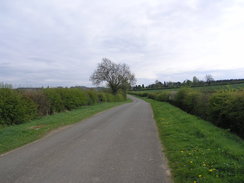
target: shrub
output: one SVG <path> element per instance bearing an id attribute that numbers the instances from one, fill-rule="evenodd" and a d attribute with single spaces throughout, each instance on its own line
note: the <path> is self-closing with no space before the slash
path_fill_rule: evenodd
<path id="1" fill-rule="evenodd" d="M 55 89 L 57 90 L 56 92 L 60 94 L 62 102 L 63 102 L 64 108 L 66 110 L 71 110 L 83 105 L 87 105 L 89 101 L 88 102 L 88 97 L 82 90 L 74 88 L 69 89 L 65 88 L 61 88 L 59 89 Z"/>
<path id="2" fill-rule="evenodd" d="M 97 97 L 98 97 L 98 101 L 99 103 L 106 102 L 107 102 L 107 98 L 106 94 L 102 92 L 98 92 Z"/>
<path id="3" fill-rule="evenodd" d="M 37 106 L 38 115 L 41 116 L 48 115 L 50 112 L 50 104 L 47 97 L 44 93 L 43 90 L 29 90 L 25 91 L 22 91 L 23 97 L 24 95 L 27 99 L 28 98 L 34 102 Z"/>
<path id="4" fill-rule="evenodd" d="M 170 92 L 161 92 L 156 95 L 156 100 L 160 101 L 169 102 L 170 100 Z"/>
<path id="5" fill-rule="evenodd" d="M 111 102 L 115 101 L 115 96 L 110 93 L 105 93 L 107 100 L 107 102 Z"/>
<path id="6" fill-rule="evenodd" d="M 184 108 L 184 102 L 186 101 L 185 97 L 186 99 L 186 96 L 190 89 L 188 88 L 184 88 L 180 89 L 177 93 L 175 97 L 175 101 L 174 101 L 177 106 L 181 108 Z"/>
<path id="7" fill-rule="evenodd" d="M 50 109 L 49 114 L 52 114 L 56 112 L 60 112 L 65 110 L 65 107 L 61 96 L 59 91 L 58 93 L 58 89 L 48 88 L 46 89 L 44 89 L 44 93 L 47 97 L 50 105 Z"/>
<path id="8" fill-rule="evenodd" d="M 149 98 L 160 101 L 168 102 L 179 107 L 189 113 L 194 114 L 202 118 L 210 121 L 216 125 L 223 128 L 229 129 L 233 132 L 237 134 L 244 139 L 244 90 L 226 90 L 215 92 L 207 92 L 199 91 L 188 88 L 183 88 L 175 92 L 170 92 L 166 91 L 158 93 L 149 93 L 133 92 L 132 94 L 140 96 L 146 96 Z"/>
<path id="9" fill-rule="evenodd" d="M 98 97 L 97 93 L 95 91 L 89 90 L 88 92 L 87 90 L 88 97 L 89 95 L 89 100 L 88 104 L 91 105 L 98 103 L 99 100 Z"/>
<path id="10" fill-rule="evenodd" d="M 157 97 L 157 93 L 149 93 L 148 92 L 147 97 L 151 99 L 156 99 Z"/>
<path id="11" fill-rule="evenodd" d="M 125 100 L 125 96 L 124 95 L 119 93 L 120 94 L 115 95 L 115 102 L 120 102 Z"/>
<path id="12" fill-rule="evenodd" d="M 99 102 L 113 102 L 126 100 L 123 94 L 112 95 L 111 93 L 98 92 L 93 90 L 84 90 L 77 88 L 51 88 L 36 90 L 23 90 L 19 91 L 6 88 L 2 88 L 0 91 L 0 124 L 5 124 L 9 125 L 14 124 L 18 124 L 29 120 L 34 118 L 38 115 L 41 116 L 67 110 L 71 110 L 85 105 L 90 105 L 95 104 Z"/>
<path id="13" fill-rule="evenodd" d="M 23 96 L 18 92 L 14 90 L 5 88 L 6 89 L 0 89 L 0 123 L 2 124 L 9 125 L 22 123 L 26 121 L 28 121 L 32 119 L 36 116 L 37 112 L 37 107 L 34 102 L 30 100 L 30 99 Z"/>
<path id="14" fill-rule="evenodd" d="M 209 112 L 212 120 L 214 124 L 223 128 L 228 128 L 242 137 L 244 137 L 244 91 L 222 91 L 214 94 L 210 97 L 209 102 Z"/>

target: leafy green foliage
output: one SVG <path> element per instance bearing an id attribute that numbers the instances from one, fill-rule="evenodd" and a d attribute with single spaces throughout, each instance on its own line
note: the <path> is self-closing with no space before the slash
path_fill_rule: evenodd
<path id="1" fill-rule="evenodd" d="M 37 107 L 35 103 L 28 98 L 27 98 L 23 96 L 18 92 L 11 89 L 3 88 L 5 89 L 0 89 L 0 124 L 6 125 L 18 124 L 24 121 L 27 121 L 34 118 L 36 116 L 37 112 Z"/>
<path id="2" fill-rule="evenodd" d="M 223 92 L 219 92 L 214 94 L 210 97 L 209 104 L 209 110 L 211 118 L 212 121 L 218 126 L 225 128 L 229 128 L 231 131 L 235 132 L 241 136 L 244 137 L 244 91 L 236 91 L 238 92 L 232 91 L 225 91 Z"/>
<path id="3" fill-rule="evenodd" d="M 27 90 L 25 91 L 21 91 L 21 94 L 27 98 L 28 98 L 34 102 L 37 106 L 38 115 L 41 116 L 48 115 L 50 112 L 50 104 L 46 95 L 45 95 L 43 90 Z"/>
<path id="4" fill-rule="evenodd" d="M 51 115 L 45 116 L 41 118 L 32 120 L 27 123 L 16 125 L 7 126 L 0 129 L 0 154 L 8 151 L 28 143 L 38 139 L 52 130 L 63 126 L 72 124 L 80 121 L 84 119 L 89 117 L 94 114 L 125 103 L 129 101 L 124 101 L 120 102 L 100 103 L 95 105 L 89 106 L 91 105 L 82 106 L 75 110 L 58 113 Z"/>
<path id="5" fill-rule="evenodd" d="M 58 89 L 54 89 L 48 88 L 49 89 L 44 89 L 44 94 L 47 96 L 49 104 L 50 104 L 50 109 L 49 114 L 54 114 L 52 113 L 64 111 L 65 108 L 64 103 L 60 94 L 61 93 L 56 91 L 58 91 Z"/>
<path id="6" fill-rule="evenodd" d="M 180 109 L 169 104 L 170 103 L 160 102 L 149 99 L 144 99 L 152 105 L 154 115 L 159 131 L 159 135 L 164 147 L 164 151 L 169 161 L 169 164 L 171 168 L 174 182 L 179 183 L 185 182 L 218 183 L 227 183 L 232 182 L 239 183 L 243 182 L 244 178 L 243 169 L 244 171 L 244 143 L 242 139 L 227 131 L 216 127 L 207 121 L 202 120 L 192 115 L 188 114 Z"/>
<path id="7" fill-rule="evenodd" d="M 196 90 L 189 88 L 181 88 L 177 92 L 173 91 L 157 92 L 147 92 L 149 93 L 141 92 L 133 92 L 132 94 L 145 97 L 156 100 L 161 101 L 168 102 L 179 107 L 189 113 L 194 114 L 204 119 L 209 120 L 216 125 L 223 128 L 228 129 L 237 134 L 244 139 L 244 90 L 236 90 L 232 89 L 224 90 L 219 90 L 216 92 L 207 92 Z"/>
<path id="8" fill-rule="evenodd" d="M 0 124 L 9 125 L 22 123 L 33 119 L 37 116 L 42 116 L 56 113 L 64 111 L 69 110 L 75 109 L 85 105 L 92 105 L 103 102 L 117 102 L 124 101 L 125 97 L 119 93 L 116 95 L 110 94 L 112 93 L 99 92 L 91 90 L 84 90 L 77 88 L 51 88 L 35 90 L 25 90 L 17 91 L 12 89 L 2 88 L 0 91 Z"/>

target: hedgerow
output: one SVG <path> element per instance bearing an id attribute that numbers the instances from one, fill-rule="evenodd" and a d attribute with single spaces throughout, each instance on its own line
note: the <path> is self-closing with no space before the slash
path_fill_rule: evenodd
<path id="1" fill-rule="evenodd" d="M 25 97 L 18 92 L 11 89 L 3 88 L 5 89 L 0 89 L 0 124 L 5 125 L 9 125 L 22 123 L 23 121 L 27 121 L 37 116 L 37 106 L 33 101 L 28 98 Z"/>
<path id="2" fill-rule="evenodd" d="M 244 90 L 220 90 L 216 92 L 212 93 L 200 91 L 188 88 L 183 88 L 175 92 L 150 92 L 146 93 L 136 92 L 131 93 L 139 96 L 146 97 L 156 100 L 168 102 L 179 107 L 180 108 L 189 113 L 194 114 L 206 120 L 210 121 L 217 126 L 223 128 L 228 129 L 243 138 L 244 138 Z"/>
<path id="3" fill-rule="evenodd" d="M 77 88 L 52 88 L 33 90 L 22 90 L 20 91 L 12 89 L 2 88 L 0 90 L 0 125 L 9 125 L 22 123 L 28 121 L 37 117 L 74 109 L 86 105 L 91 105 L 103 102 L 117 102 L 125 100 L 125 98 L 122 94 L 112 95 L 111 93 L 103 92 L 98 92 L 94 90 L 84 90 Z"/>

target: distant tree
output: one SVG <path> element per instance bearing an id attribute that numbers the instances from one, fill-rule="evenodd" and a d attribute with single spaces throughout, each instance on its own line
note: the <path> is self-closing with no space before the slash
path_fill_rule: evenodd
<path id="1" fill-rule="evenodd" d="M 211 74 L 207 74 L 205 77 L 205 79 L 209 86 L 211 83 L 211 82 L 215 81 L 214 80 L 213 76 Z"/>
<path id="2" fill-rule="evenodd" d="M 188 79 L 186 80 L 184 80 L 183 84 L 182 82 L 183 86 L 191 86 L 192 85 L 192 81 Z"/>
<path id="3" fill-rule="evenodd" d="M 193 84 L 196 85 L 198 84 L 200 80 L 195 76 L 193 78 Z"/>
<path id="4" fill-rule="evenodd" d="M 155 82 L 155 86 L 154 84 L 155 88 L 162 88 L 163 87 L 163 83 L 158 80 L 156 80 Z"/>
<path id="5" fill-rule="evenodd" d="M 103 58 L 101 63 L 99 63 L 97 68 L 93 74 L 91 75 L 90 79 L 95 85 L 99 85 L 105 81 L 109 88 L 111 88 L 113 94 L 117 94 L 117 93 L 120 89 L 126 92 L 126 90 L 136 83 L 135 75 L 131 73 L 129 66 L 125 64 L 118 64 L 114 63 L 110 60 L 106 58 Z"/>

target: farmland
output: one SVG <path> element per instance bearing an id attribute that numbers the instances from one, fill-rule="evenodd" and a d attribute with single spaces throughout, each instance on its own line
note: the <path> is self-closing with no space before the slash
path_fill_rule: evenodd
<path id="1" fill-rule="evenodd" d="M 189 87 L 195 90 L 208 92 L 212 92 L 220 90 L 231 89 L 244 89 L 244 83 L 239 83 L 237 84 L 218 85 L 202 86 Z M 162 88 L 156 89 L 149 89 L 143 88 L 145 89 L 136 90 L 136 92 L 153 92 L 170 91 L 176 91 L 180 89 L 181 88 L 168 88 L 160 89 Z M 131 92 L 133 91 L 132 89 Z"/>

